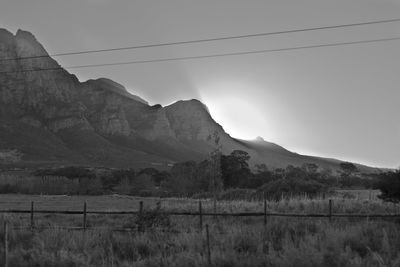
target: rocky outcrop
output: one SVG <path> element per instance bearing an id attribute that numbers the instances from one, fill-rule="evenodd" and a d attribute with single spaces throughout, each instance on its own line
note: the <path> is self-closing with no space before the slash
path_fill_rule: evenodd
<path id="1" fill-rule="evenodd" d="M 2 71 L 0 74 L 0 103 L 9 107 L 7 110 L 2 110 L 2 116 L 15 116 L 19 117 L 21 121 L 39 127 L 41 126 L 46 127 L 55 132 L 64 128 L 76 126 L 86 128 L 90 128 L 90 126 L 84 118 L 84 113 L 85 108 L 76 101 L 76 88 L 79 84 L 77 78 L 60 68 L 59 64 L 48 56 L 47 52 L 31 33 L 24 31 L 18 30 L 15 36 L 5 30 L 1 30 L 0 39 L 0 54 Z M 57 70 L 45 71 L 36 71 L 39 69 L 55 69 Z"/>
<path id="2" fill-rule="evenodd" d="M 142 132 L 143 136 L 148 140 L 167 139 L 171 138 L 172 139 L 176 139 L 176 135 L 172 129 L 171 130 L 171 125 L 169 120 L 166 114 L 166 109 L 162 107 L 158 108 L 154 115 L 152 126 Z"/>
<path id="3" fill-rule="evenodd" d="M 120 84 L 116 82 L 106 78 L 98 78 L 100 79 L 92 80 L 88 80 L 86 83 L 91 85 L 99 90 L 103 89 L 116 94 L 142 103 L 148 105 L 148 102 L 138 96 L 130 94 L 123 85 Z"/>
<path id="4" fill-rule="evenodd" d="M 166 115 L 170 124 L 171 129 L 179 140 L 201 140 L 205 141 L 209 139 L 211 133 L 217 132 L 222 133 L 223 131 L 222 127 L 216 123 L 214 121 L 211 117 L 206 106 L 197 100 L 192 100 L 188 101 L 179 101 L 165 108 Z"/>

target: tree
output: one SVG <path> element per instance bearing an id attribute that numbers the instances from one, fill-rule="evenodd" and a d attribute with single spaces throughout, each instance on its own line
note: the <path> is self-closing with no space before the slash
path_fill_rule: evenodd
<path id="1" fill-rule="evenodd" d="M 210 160 L 205 160 L 201 162 L 200 162 L 197 167 L 197 182 L 199 190 L 200 191 L 205 191 L 214 192 L 214 188 L 216 192 L 220 191 L 223 187 L 223 182 L 222 182 L 220 173 L 219 171 L 219 175 L 215 175 L 215 163 Z"/>
<path id="2" fill-rule="evenodd" d="M 260 164 L 255 164 L 256 173 L 260 173 L 268 171 L 268 168 L 266 164 L 264 163 Z"/>
<path id="3" fill-rule="evenodd" d="M 172 167 L 171 171 L 171 175 L 168 179 L 165 185 L 167 189 L 174 192 L 183 193 L 192 193 L 198 191 L 196 180 L 197 164 L 193 161 L 186 161 L 188 162 L 177 163 Z"/>
<path id="4" fill-rule="evenodd" d="M 138 175 L 133 179 L 133 180 L 130 185 L 130 193 L 135 195 L 144 193 L 148 194 L 150 191 L 155 189 L 155 184 L 154 184 L 152 176 L 148 175 L 150 174 L 143 173 Z"/>
<path id="5" fill-rule="evenodd" d="M 11 149 L 13 150 L 6 150 L 0 151 L 0 163 L 12 163 L 20 161 L 23 155 L 22 153 L 15 149 Z"/>
<path id="6" fill-rule="evenodd" d="M 210 158 L 212 169 L 212 181 L 213 203 L 213 210 L 215 214 L 217 211 L 217 192 L 220 191 L 219 182 L 221 179 L 222 175 L 221 158 L 222 145 L 220 143 L 220 137 L 218 131 L 214 131 L 213 135 L 214 139 L 215 148 L 210 154 Z"/>
<path id="7" fill-rule="evenodd" d="M 357 172 L 358 172 L 358 169 L 353 163 L 349 162 L 342 162 L 341 164 L 340 162 L 340 167 L 342 170 L 342 176 L 347 177 L 351 176 L 352 175 Z"/>
<path id="8" fill-rule="evenodd" d="M 268 170 L 268 169 L 265 164 L 262 164 L 258 165 L 258 164 L 255 166 L 257 170 L 255 174 L 247 181 L 247 185 L 246 187 L 255 189 L 265 184 L 274 180 L 274 176 L 272 172 Z"/>
<path id="9" fill-rule="evenodd" d="M 248 161 L 250 157 L 247 152 L 239 150 L 235 150 L 229 155 L 221 155 L 221 166 L 222 178 L 225 188 L 239 187 L 243 187 L 246 185 L 247 181 L 251 176 L 252 174 L 249 168 Z"/>
<path id="10" fill-rule="evenodd" d="M 397 203 L 400 202 L 400 170 L 397 170 L 393 172 L 391 171 L 380 174 L 378 180 L 374 186 L 377 190 L 378 188 L 381 192 L 381 193 L 378 197 L 384 200 L 385 201 Z"/>
<path id="11" fill-rule="evenodd" d="M 285 176 L 285 169 L 281 168 L 277 168 L 275 169 L 274 169 L 273 173 L 274 177 L 279 178 L 284 178 Z"/>
<path id="12" fill-rule="evenodd" d="M 294 165 L 289 165 L 286 167 L 285 174 L 285 178 L 289 178 L 304 179 L 308 179 L 313 177 L 309 177 L 308 173 L 302 168 L 293 166 Z"/>
<path id="13" fill-rule="evenodd" d="M 41 169 L 34 172 L 35 177 L 36 176 L 61 176 L 66 177 L 71 179 L 90 178 L 96 178 L 96 175 L 94 171 L 88 168 L 76 166 L 68 166 L 70 167 L 65 167 L 54 169 Z"/>
<path id="14" fill-rule="evenodd" d="M 302 169 L 308 173 L 314 175 L 312 174 L 316 174 L 319 168 L 317 164 L 313 163 L 306 163 L 302 165 Z"/>
<path id="15" fill-rule="evenodd" d="M 146 174 L 152 176 L 152 177 L 158 174 L 160 172 L 157 169 L 153 168 L 143 168 L 145 169 L 141 169 L 138 173 L 138 175 L 142 174 Z"/>
<path id="16" fill-rule="evenodd" d="M 159 172 L 153 175 L 153 179 L 156 185 L 159 186 L 170 177 L 170 173 L 167 171 L 162 171 L 160 172 Z"/>
<path id="17" fill-rule="evenodd" d="M 221 163 L 222 159 L 221 147 L 217 144 L 217 148 L 210 153 L 209 165 L 211 178 L 210 183 L 210 191 L 214 192 L 214 199 L 216 202 L 216 196 L 217 192 L 221 190 L 223 186 L 222 179 L 222 167 Z"/>
<path id="18" fill-rule="evenodd" d="M 109 179 L 108 177 L 108 181 L 105 181 L 106 184 L 115 185 L 122 183 L 129 184 L 130 184 L 133 179 L 135 178 L 136 174 L 134 170 L 135 169 L 120 169 L 116 170 L 113 170 Z"/>
<path id="19" fill-rule="evenodd" d="M 329 179 L 329 178 L 333 177 L 333 172 L 331 168 L 324 168 L 320 171 L 321 177 L 321 178 L 325 179 Z"/>
<path id="20" fill-rule="evenodd" d="M 102 182 L 104 190 L 111 191 L 117 186 L 121 184 L 121 183 L 126 184 L 130 184 L 131 182 L 135 177 L 135 171 L 132 169 L 117 169 L 119 170 L 114 170 L 110 172 L 106 172 L 101 175 L 100 178 Z"/>

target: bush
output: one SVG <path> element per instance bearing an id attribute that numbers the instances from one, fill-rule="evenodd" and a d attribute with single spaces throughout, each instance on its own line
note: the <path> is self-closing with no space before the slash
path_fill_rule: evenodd
<path id="1" fill-rule="evenodd" d="M 221 200 L 229 200 L 227 201 L 234 200 L 242 200 L 251 199 L 252 196 L 255 192 L 255 190 L 243 189 L 229 189 L 227 190 L 222 192 L 218 195 L 218 199 Z"/>
<path id="2" fill-rule="evenodd" d="M 381 174 L 378 179 L 378 180 L 373 188 L 378 189 L 382 192 L 381 193 L 378 197 L 386 201 L 398 203 L 400 200 L 400 170 L 398 170 L 394 172 L 386 172 Z"/>
<path id="3" fill-rule="evenodd" d="M 326 192 L 328 187 L 323 184 L 316 181 L 310 180 L 305 180 L 294 178 L 287 178 L 285 179 L 281 179 L 267 183 L 259 188 L 259 191 L 262 191 L 266 193 L 267 198 L 275 200 L 278 200 L 282 198 L 282 196 L 291 196 L 302 195 L 306 194 L 310 196 L 315 196 L 321 192 Z"/>
<path id="4" fill-rule="evenodd" d="M 4 185 L 0 185 L 0 194 L 17 193 L 18 191 L 17 187 L 15 185 L 5 184 Z"/>
<path id="5" fill-rule="evenodd" d="M 242 234 L 234 237 L 233 245 L 233 249 L 238 253 L 249 254 L 253 254 L 257 252 L 257 251 L 259 240 L 258 240 L 252 236 L 248 235 L 244 235 Z"/>
<path id="6" fill-rule="evenodd" d="M 160 207 L 156 208 L 152 210 L 144 211 L 143 212 L 138 214 L 134 222 L 134 223 L 141 232 L 145 229 L 152 228 L 167 228 L 171 226 L 170 216 L 162 211 Z"/>
<path id="7" fill-rule="evenodd" d="M 75 178 L 95 178 L 96 176 L 94 172 L 94 171 L 84 167 L 70 166 L 69 167 L 65 167 L 56 169 L 44 169 L 36 170 L 33 174 L 36 176 L 61 176 L 74 179 Z"/>

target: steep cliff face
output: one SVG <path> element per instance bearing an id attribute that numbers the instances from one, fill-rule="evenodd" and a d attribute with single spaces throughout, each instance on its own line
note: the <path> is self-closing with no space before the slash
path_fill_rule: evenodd
<path id="1" fill-rule="evenodd" d="M 0 102 L 4 107 L 1 111 L 1 116 L 15 116 L 22 121 L 34 126 L 44 126 L 55 132 L 65 128 L 76 126 L 88 129 L 90 126 L 84 117 L 85 107 L 76 101 L 76 89 L 79 83 L 76 77 L 61 69 L 58 63 L 49 57 L 46 51 L 31 33 L 19 30 L 15 36 L 4 30 L 0 30 L 0 58 L 6 59 L 0 62 L 1 73 L 0 76 Z M 47 71 L 34 71 L 40 69 L 55 69 Z M 17 58 L 14 60 L 7 60 L 7 59 Z"/>
<path id="2" fill-rule="evenodd" d="M 175 134 L 177 139 L 182 141 L 191 140 L 211 141 L 213 133 L 221 134 L 225 133 L 221 126 L 214 122 L 207 109 L 206 106 L 197 100 L 191 100 L 189 101 L 179 101 L 169 106 L 165 107 L 166 116 L 168 119 L 171 128 Z"/>
<path id="3" fill-rule="evenodd" d="M 64 70 L 59 70 L 60 66 L 57 62 L 50 58 L 45 50 L 32 34 L 19 30 L 15 36 L 6 30 L 0 30 L 0 57 L 6 60 L 0 61 L 3 70 L 0 74 L 0 102 L 9 108 L 3 110 L 2 115 L 6 116 L 15 115 L 20 121 L 36 127 L 44 127 L 55 133 L 61 130 L 75 127 L 81 130 L 92 130 L 102 135 L 140 136 L 148 140 L 172 140 L 184 142 L 193 141 L 215 142 L 215 136 L 225 134 L 221 126 L 214 122 L 205 106 L 197 100 L 179 101 L 167 107 L 156 106 L 152 107 L 145 101 L 139 97 L 131 94 L 121 85 L 108 79 L 102 78 L 81 83 L 75 77 Z M 51 69 L 55 68 L 58 70 L 34 71 L 30 70 Z M 18 58 L 15 61 L 6 59 Z"/>
<path id="4" fill-rule="evenodd" d="M 2 116 L 15 116 L 22 122 L 38 127 L 45 127 L 53 132 L 57 132 L 61 130 L 74 127 L 83 130 L 94 130 L 106 135 L 113 134 L 129 135 L 131 130 L 121 103 L 131 100 L 146 105 L 144 100 L 136 96 L 129 94 L 123 86 L 108 79 L 91 80 L 81 84 L 76 77 L 63 70 L 57 62 L 48 56 L 47 52 L 31 33 L 19 30 L 15 35 L 3 29 L 0 32 L 0 58 L 5 59 L 0 62 L 1 69 L 0 76 L 0 102 L 3 107 L 0 111 Z"/>
<path id="5" fill-rule="evenodd" d="M 314 162 L 323 166 L 334 167 L 338 165 L 338 161 L 303 156 L 290 152 L 279 146 L 262 140 L 251 141 L 237 140 L 229 136 L 218 123 L 213 120 L 205 105 L 197 100 L 180 101 L 165 107 L 159 105 L 151 106 L 144 100 L 137 96 L 131 94 L 121 85 L 108 79 L 102 78 L 81 83 L 76 77 L 60 67 L 58 63 L 49 56 L 44 48 L 31 33 L 19 30 L 15 35 L 0 28 L 0 151 L 12 151 L 18 154 L 17 163 L 24 166 L 72 164 L 123 167 L 167 166 L 176 161 L 199 160 L 205 157 L 217 146 L 222 147 L 223 153 L 227 154 L 236 149 L 245 150 L 252 156 L 252 163 L 265 163 L 270 167 L 284 167 L 289 164 L 298 165 L 308 162 Z"/>
<path id="6" fill-rule="evenodd" d="M 204 105 L 197 100 L 185 101 L 180 101 L 164 108 L 159 105 L 151 106 L 144 100 L 137 96 L 130 94 L 122 85 L 105 78 L 87 81 L 82 83 L 73 75 L 62 69 L 58 63 L 49 56 L 44 48 L 31 33 L 19 30 L 15 35 L 0 28 L 0 106 L 0 119 L 4 121 L 10 121 L 49 132 L 70 148 L 86 157 L 98 162 L 97 156 L 108 153 L 97 148 L 106 146 L 124 136 L 125 140 L 122 146 L 127 146 L 134 151 L 143 151 L 148 154 L 152 152 L 157 160 L 168 161 L 179 159 L 187 159 L 198 158 L 200 154 L 209 152 L 215 144 L 216 134 L 225 134 L 221 126 L 215 123 Z M 79 136 L 84 139 L 83 135 L 92 137 L 85 145 L 73 136 Z M 83 149 L 81 146 L 93 146 L 93 149 Z M 14 147 L 18 147 L 18 141 L 14 140 Z M 157 158 L 159 154 L 163 154 L 165 158 Z M 171 151 L 171 158 L 166 151 Z M 147 143 L 147 147 L 143 147 L 143 143 Z"/>

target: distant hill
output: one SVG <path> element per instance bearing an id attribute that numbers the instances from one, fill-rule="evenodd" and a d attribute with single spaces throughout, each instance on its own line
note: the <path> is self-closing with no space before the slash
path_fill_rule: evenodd
<path id="1" fill-rule="evenodd" d="M 264 163 L 270 168 L 284 167 L 289 164 L 296 165 L 311 162 L 327 168 L 337 169 L 340 161 L 296 154 L 277 145 L 260 139 L 249 141 L 235 139 L 225 132 L 222 126 L 213 120 L 206 106 L 198 100 L 179 101 L 166 107 L 159 105 L 151 106 L 143 99 L 130 93 L 121 85 L 109 79 L 102 78 L 81 83 L 76 77 L 60 67 L 58 63 L 48 55 L 44 48 L 31 33 L 19 30 L 15 35 L 4 29 L 0 29 L 0 58 L 14 60 L 0 60 L 0 154 L 5 155 L 0 163 L 4 166 L 36 167 L 41 166 L 79 165 L 117 167 L 149 167 L 166 168 L 179 161 L 204 159 L 215 147 L 218 142 L 226 155 L 235 149 L 246 150 L 251 156 L 251 164 Z M 374 168 L 362 167 L 366 171 L 374 171 Z M 52 69 L 44 72 L 40 69 Z M 9 156 L 11 150 L 14 156 Z"/>

